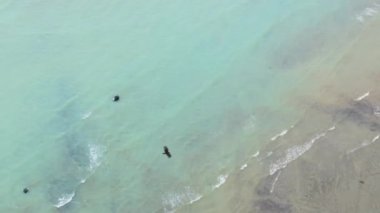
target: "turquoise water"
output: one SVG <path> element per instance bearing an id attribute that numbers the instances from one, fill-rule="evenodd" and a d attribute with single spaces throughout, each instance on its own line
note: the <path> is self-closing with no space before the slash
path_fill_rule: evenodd
<path id="1" fill-rule="evenodd" d="M 254 140 L 257 135 L 273 132 L 297 119 L 299 110 L 286 107 L 282 96 L 296 87 L 301 88 L 317 82 L 303 82 L 308 72 L 299 72 L 305 64 L 321 56 L 332 46 L 341 44 L 350 30 L 357 29 L 360 24 L 355 18 L 363 9 L 372 5 L 372 1 L 263 1 L 259 0 L 157 1 L 47 1 L 1 0 L 0 5 L 0 65 L 1 69 L 0 88 L 0 149 L 1 155 L 0 212 L 162 212 L 174 210 L 213 193 L 226 177 L 235 171 L 243 160 L 260 149 L 266 142 Z M 169 147 L 173 156 L 170 160 L 161 155 L 164 144 Z M 111 99 L 117 93 L 122 99 L 115 104 Z M 26 186 L 31 190 L 26 196 L 21 192 Z"/>

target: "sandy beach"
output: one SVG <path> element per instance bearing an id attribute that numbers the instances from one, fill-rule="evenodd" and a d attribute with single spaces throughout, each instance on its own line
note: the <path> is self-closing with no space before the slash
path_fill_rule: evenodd
<path id="1" fill-rule="evenodd" d="M 334 64 L 319 64 L 310 68 L 325 71 L 310 76 L 310 82 L 314 78 L 322 84 L 302 92 L 288 100 L 288 104 L 305 109 L 301 120 L 297 121 L 294 125 L 279 132 L 265 148 L 260 151 L 260 155 L 249 160 L 247 168 L 230 177 L 225 185 L 218 193 L 189 206 L 183 208 L 178 212 L 198 212 L 201 208 L 203 212 L 219 212 L 300 213 L 318 213 L 322 212 L 335 213 L 341 212 L 350 213 L 364 212 L 373 213 L 378 212 L 380 208 L 378 200 L 380 193 L 380 187 L 379 183 L 380 173 L 380 92 L 379 84 L 380 76 L 380 21 L 376 20 L 363 27 L 361 34 L 350 43 L 350 47 L 342 54 Z M 318 76 L 325 73 L 329 76 Z"/>

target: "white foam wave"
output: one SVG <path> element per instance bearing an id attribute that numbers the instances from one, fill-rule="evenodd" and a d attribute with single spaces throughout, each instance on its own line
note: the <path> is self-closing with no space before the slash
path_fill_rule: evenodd
<path id="1" fill-rule="evenodd" d="M 283 130 L 278 134 L 272 137 L 271 140 L 272 141 L 274 141 L 280 137 L 281 137 L 287 134 L 288 130 L 286 129 L 284 130 Z"/>
<path id="2" fill-rule="evenodd" d="M 281 173 L 281 171 L 279 171 L 272 184 L 271 188 L 270 193 L 273 193 L 275 185 L 277 182 Z"/>
<path id="3" fill-rule="evenodd" d="M 270 157 L 273 153 L 274 152 L 270 151 L 266 153 L 266 155 L 259 157 L 258 156 L 258 160 L 261 164 L 261 161 L 265 159 Z"/>
<path id="4" fill-rule="evenodd" d="M 372 140 L 372 143 L 376 141 L 380 138 L 380 135 L 375 136 Z"/>
<path id="5" fill-rule="evenodd" d="M 360 149 L 365 147 L 371 144 L 371 143 L 366 142 L 362 142 L 360 146 L 356 147 L 355 148 L 348 151 L 347 154 L 350 154 L 355 152 Z"/>
<path id="6" fill-rule="evenodd" d="M 261 151 L 257 151 L 256 153 L 251 156 L 254 158 L 255 158 L 259 156 L 260 152 Z"/>
<path id="7" fill-rule="evenodd" d="M 376 3 L 374 3 L 372 7 L 368 7 L 366 8 L 356 15 L 356 18 L 359 22 L 364 23 L 365 19 L 370 18 L 368 17 L 372 17 L 379 13 L 380 4 Z"/>
<path id="8" fill-rule="evenodd" d="M 194 198 L 190 200 L 189 204 L 191 204 L 199 200 L 203 197 L 202 195 L 198 194 L 198 195 L 194 197 Z"/>
<path id="9" fill-rule="evenodd" d="M 89 118 L 92 114 L 92 112 L 90 111 L 82 115 L 81 119 L 85 120 L 85 119 Z"/>
<path id="10" fill-rule="evenodd" d="M 240 167 L 240 170 L 244 170 L 247 166 L 247 163 L 246 163 Z"/>
<path id="11" fill-rule="evenodd" d="M 298 158 L 311 148 L 316 141 L 322 137 L 323 137 L 327 134 L 325 133 L 320 133 L 313 138 L 308 142 L 302 145 L 296 146 L 293 147 L 286 150 L 286 154 L 285 157 L 278 159 L 275 163 L 271 163 L 269 172 L 271 176 L 272 175 L 274 174 L 279 170 L 285 168 L 289 163 L 297 159 Z"/>
<path id="12" fill-rule="evenodd" d="M 271 138 L 271 141 L 274 141 L 281 137 L 285 136 L 289 131 L 290 130 L 295 127 L 293 126 L 295 125 L 291 125 L 289 129 L 285 129 L 280 132 L 280 133 L 276 135 Z"/>
<path id="13" fill-rule="evenodd" d="M 333 126 L 329 128 L 328 131 L 332 131 L 336 129 L 336 126 Z"/>
<path id="14" fill-rule="evenodd" d="M 64 194 L 59 198 L 58 199 L 58 203 L 55 205 L 53 205 L 57 208 L 58 208 L 62 207 L 71 202 L 74 196 L 75 196 L 75 192 L 68 194 Z"/>
<path id="15" fill-rule="evenodd" d="M 363 11 L 366 16 L 373 16 L 377 14 L 378 12 L 376 9 L 368 7 L 369 8 L 367 8 Z"/>
<path id="16" fill-rule="evenodd" d="M 165 212 L 174 212 L 176 208 L 183 205 L 190 204 L 191 204 L 201 199 L 202 195 L 193 191 L 188 185 L 187 187 L 185 187 L 184 191 L 177 193 L 170 193 L 166 195 L 162 198 L 162 203 L 164 207 Z"/>
<path id="17" fill-rule="evenodd" d="M 360 101 L 369 96 L 370 94 L 369 90 L 368 92 L 367 92 L 355 99 L 355 101 Z"/>
<path id="18" fill-rule="evenodd" d="M 380 139 L 380 135 L 376 135 L 371 141 L 371 142 L 366 141 L 361 143 L 360 146 L 354 148 L 348 151 L 347 154 L 350 154 L 359 150 L 374 143 L 375 142 L 379 139 Z"/>
<path id="19" fill-rule="evenodd" d="M 88 145 L 89 151 L 89 160 L 90 162 L 89 166 L 89 170 L 92 171 L 96 168 L 101 164 L 101 159 L 105 151 L 105 148 L 102 146 L 100 145 L 90 144 Z"/>
<path id="20" fill-rule="evenodd" d="M 226 181 L 228 177 L 228 174 L 224 174 L 226 175 L 222 175 L 218 176 L 217 181 L 217 183 L 211 188 L 214 190 L 218 188 L 223 185 Z"/>

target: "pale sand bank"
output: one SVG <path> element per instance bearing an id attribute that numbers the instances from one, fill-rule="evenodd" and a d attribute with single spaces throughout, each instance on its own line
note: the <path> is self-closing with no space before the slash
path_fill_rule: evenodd
<path id="1" fill-rule="evenodd" d="M 362 33 L 338 59 L 336 64 L 324 67 L 320 65 L 313 69 L 330 69 L 329 76 L 310 76 L 311 80 L 315 77 L 321 84 L 292 98 L 289 103 L 306 110 L 302 119 L 298 121 L 290 131 L 271 141 L 264 149 L 260 150 L 260 156 L 251 160 L 248 167 L 230 176 L 225 185 L 219 189 L 218 193 L 214 193 L 191 205 L 184 207 L 177 212 L 274 212 L 278 213 L 297 212 L 301 213 L 308 212 L 377 212 L 380 207 L 378 200 L 380 193 L 380 186 L 378 182 L 380 175 L 380 87 L 380 21 L 375 21 L 363 28 Z M 264 158 L 266 153 L 274 153 Z"/>

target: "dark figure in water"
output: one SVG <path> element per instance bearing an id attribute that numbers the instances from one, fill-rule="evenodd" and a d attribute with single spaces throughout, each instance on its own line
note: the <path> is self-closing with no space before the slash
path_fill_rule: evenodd
<path id="1" fill-rule="evenodd" d="M 26 194 L 30 191 L 29 190 L 28 188 L 24 188 L 23 190 L 24 194 Z"/>
<path id="2" fill-rule="evenodd" d="M 167 146 L 164 146 L 164 153 L 161 154 L 167 155 L 168 158 L 171 158 L 171 152 L 170 154 L 169 150 Z"/>
<path id="3" fill-rule="evenodd" d="M 115 97 L 114 95 L 113 101 L 116 102 L 120 100 L 120 98 L 117 94 Z"/>

